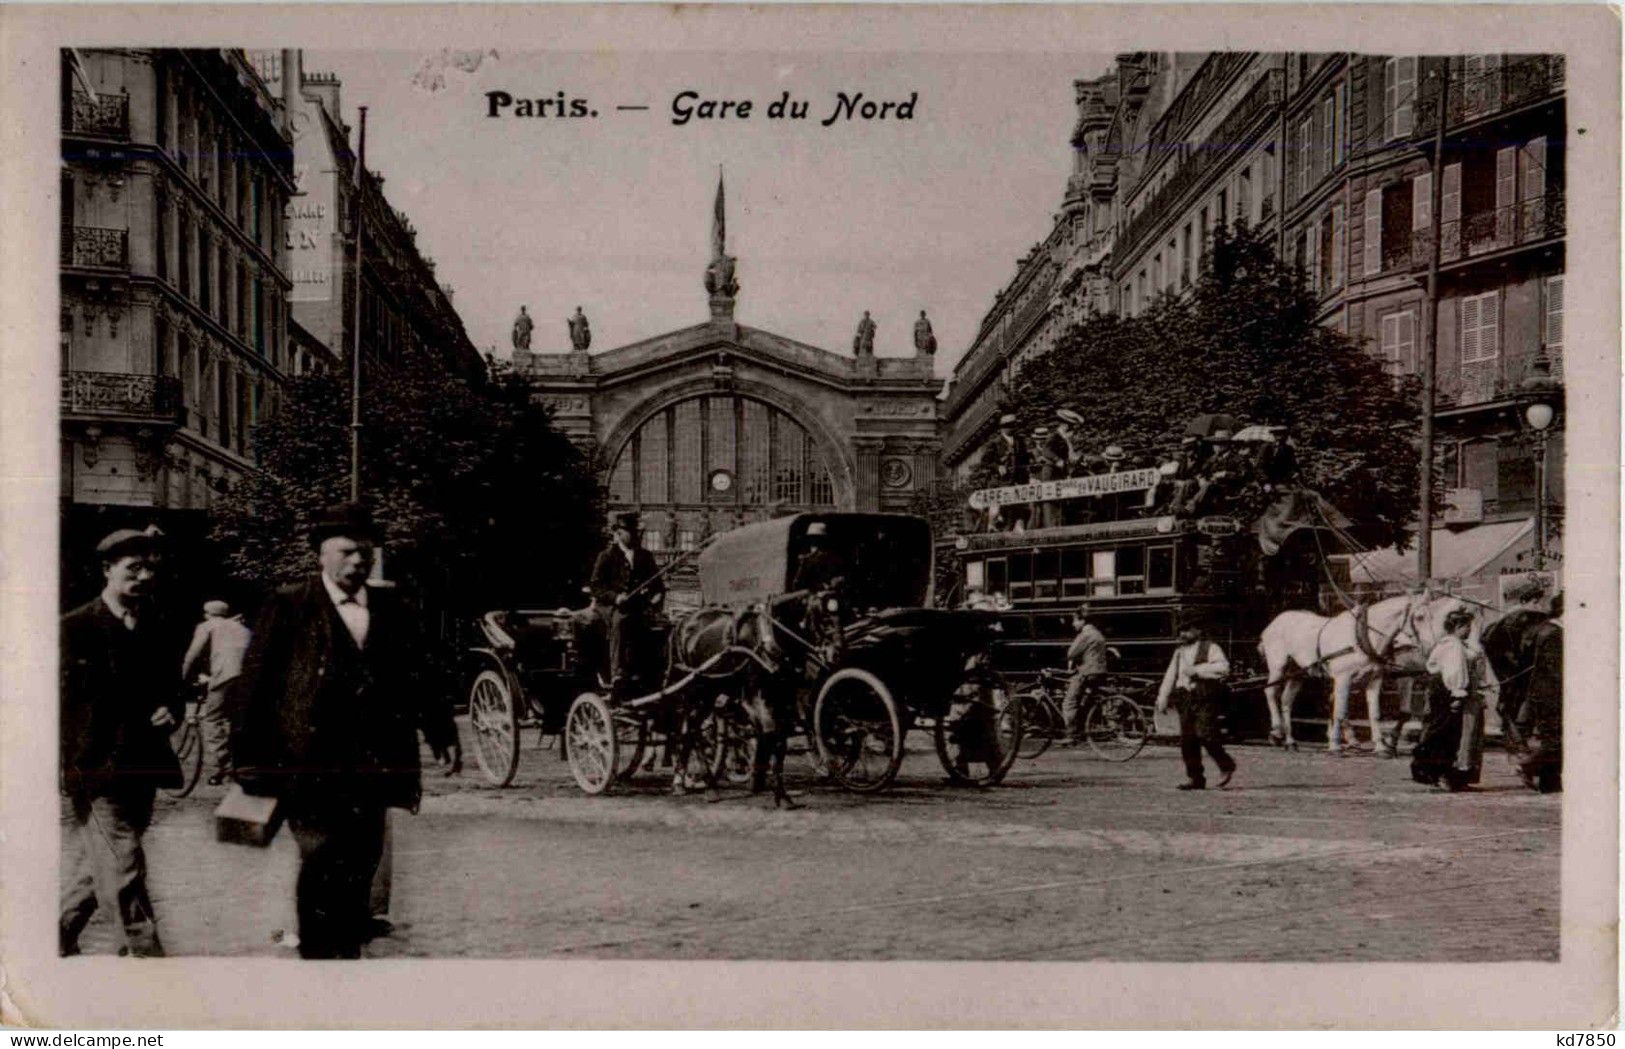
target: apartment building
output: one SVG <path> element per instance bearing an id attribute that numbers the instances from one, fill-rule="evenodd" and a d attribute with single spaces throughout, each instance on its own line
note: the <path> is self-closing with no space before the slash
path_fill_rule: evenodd
<path id="1" fill-rule="evenodd" d="M 289 278 L 282 261 L 283 211 L 294 185 L 287 113 L 239 50 L 77 49 L 62 53 L 60 210 L 61 489 L 64 557 L 83 552 L 111 527 L 154 522 L 186 532 L 185 515 L 206 508 L 251 464 L 250 430 L 273 403 L 286 374 Z"/>

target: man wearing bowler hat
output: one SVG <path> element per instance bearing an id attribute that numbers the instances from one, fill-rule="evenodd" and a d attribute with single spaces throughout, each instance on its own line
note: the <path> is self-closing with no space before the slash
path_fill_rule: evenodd
<path id="1" fill-rule="evenodd" d="M 639 516 L 634 511 L 616 515 L 612 531 L 613 541 L 598 557 L 591 576 L 591 591 L 598 604 L 610 612 L 609 638 L 612 692 L 625 696 L 643 666 L 650 617 L 662 604 L 665 588 L 652 555 L 638 542 Z"/>
<path id="2" fill-rule="evenodd" d="M 63 845 L 59 948 L 63 955 L 79 954 L 78 938 L 100 904 L 117 914 L 125 941 L 120 953 L 139 956 L 163 955 L 148 889 L 142 837 L 151 822 L 156 789 L 181 785 L 181 772 L 168 737 L 185 713 L 178 672 L 186 635 L 158 614 L 155 589 L 162 572 L 163 534 L 151 527 L 146 532 L 124 529 L 109 534 L 95 547 L 106 583 L 98 597 L 66 614 L 60 622 L 60 757 Z"/>
<path id="3" fill-rule="evenodd" d="M 320 514 L 308 536 L 320 567 L 314 578 L 279 591 L 261 610 L 233 699 L 240 713 L 232 746 L 239 781 L 249 793 L 278 796 L 302 856 L 296 891 L 300 954 L 307 958 L 355 958 L 375 930 L 370 914 L 369 890 L 383 850 L 387 808 L 417 809 L 421 796 L 418 731 L 450 776 L 460 770 L 461 757 L 448 689 L 424 657 L 426 645 L 411 614 L 391 590 L 366 587 L 379 534 L 369 512 L 355 504 L 342 504 Z"/>

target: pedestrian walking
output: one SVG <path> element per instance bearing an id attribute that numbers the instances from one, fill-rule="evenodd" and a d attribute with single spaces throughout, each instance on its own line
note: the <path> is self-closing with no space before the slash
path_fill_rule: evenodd
<path id="1" fill-rule="evenodd" d="M 185 635 L 163 619 L 155 593 L 163 572 L 162 535 L 154 528 L 144 532 L 127 529 L 112 532 L 95 547 L 106 584 L 98 597 L 64 615 L 60 625 L 60 756 L 63 845 L 59 946 L 62 956 L 78 954 L 80 935 L 99 905 L 116 914 L 124 935 L 123 953 L 136 956 L 164 955 L 148 889 L 143 837 L 151 822 L 156 789 L 181 785 L 181 770 L 167 737 L 185 714 L 178 670 Z"/>
<path id="2" fill-rule="evenodd" d="M 1223 788 L 1230 782 L 1236 769 L 1236 763 L 1223 746 L 1219 724 L 1230 666 L 1222 648 L 1208 637 L 1205 625 L 1196 616 L 1187 616 L 1181 623 L 1178 642 L 1158 691 L 1155 712 L 1165 715 L 1172 700 L 1179 715 L 1181 736 L 1181 751 L 1187 778 L 1177 789 L 1202 790 L 1206 785 L 1202 753 L 1205 749 L 1220 771 L 1218 787 Z"/>
<path id="3" fill-rule="evenodd" d="M 449 776 L 461 770 L 461 754 L 447 689 L 426 658 L 426 643 L 395 591 L 366 587 L 379 533 L 370 514 L 357 504 L 343 504 L 320 515 L 309 536 L 320 567 L 314 578 L 276 593 L 259 615 L 233 703 L 242 713 L 233 740 L 238 780 L 248 792 L 278 797 L 302 857 L 296 884 L 299 950 L 304 958 L 355 958 L 374 931 L 369 898 L 384 846 L 388 808 L 417 809 L 421 796 L 418 735 L 420 729 Z"/>
<path id="4" fill-rule="evenodd" d="M 1427 719 L 1421 737 L 1413 753 L 1411 771 L 1414 781 L 1444 786 L 1451 791 L 1463 791 L 1479 779 L 1482 757 L 1484 701 L 1483 692 L 1491 680 L 1488 662 L 1480 648 L 1469 641 L 1474 618 L 1472 612 L 1459 607 L 1446 615 L 1443 625 L 1446 635 L 1435 645 L 1427 660 L 1430 685 Z"/>
<path id="5" fill-rule="evenodd" d="M 229 742 L 230 722 L 226 699 L 230 685 L 239 676 L 251 634 L 241 618 L 224 600 L 209 600 L 203 606 L 204 618 L 197 626 L 183 660 L 180 679 L 190 685 L 204 660 L 209 670 L 195 679 L 207 687 L 199 713 L 206 759 L 210 770 L 209 785 L 220 785 L 230 774 Z"/>
<path id="6" fill-rule="evenodd" d="M 1072 620 L 1075 636 L 1066 653 L 1067 664 L 1073 672 L 1061 706 L 1066 735 L 1061 746 L 1073 746 L 1080 736 L 1079 716 L 1083 695 L 1096 689 L 1107 671 L 1107 647 L 1104 635 L 1090 620 L 1091 610 L 1089 603 L 1082 603 L 1076 609 Z"/>

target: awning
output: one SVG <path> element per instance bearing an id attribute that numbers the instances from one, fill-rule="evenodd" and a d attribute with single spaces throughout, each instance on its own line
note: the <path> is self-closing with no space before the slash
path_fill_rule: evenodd
<path id="1" fill-rule="evenodd" d="M 1433 579 L 1469 579 L 1480 575 L 1500 561 L 1513 555 L 1533 536 L 1533 520 L 1526 518 L 1511 521 L 1480 524 L 1463 529 L 1440 527 L 1433 530 L 1432 561 Z M 1389 548 L 1350 556 L 1350 577 L 1354 583 L 1416 582 L 1416 548 L 1413 543 L 1402 552 Z"/>

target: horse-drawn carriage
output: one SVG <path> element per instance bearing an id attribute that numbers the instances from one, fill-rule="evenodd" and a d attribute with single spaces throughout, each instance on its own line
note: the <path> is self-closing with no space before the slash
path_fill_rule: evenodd
<path id="1" fill-rule="evenodd" d="M 663 624 L 664 643 L 647 646 L 664 657 L 642 674 L 643 688 L 613 696 L 591 664 L 600 636 L 594 612 L 496 612 L 481 620 L 491 644 L 477 651 L 484 663 L 472 684 L 470 703 L 478 761 L 493 783 L 510 783 L 517 764 L 520 714 L 527 709 L 545 733 L 557 733 L 579 787 L 599 794 L 636 773 L 644 754 L 663 745 L 679 779 L 694 770 L 712 788 L 731 771 L 749 766 L 758 781 L 771 762 L 779 795 L 783 756 L 790 736 L 805 734 L 817 764 L 836 784 L 860 792 L 882 790 L 897 777 L 909 728 L 929 725 L 942 766 L 955 781 L 988 785 L 1001 779 L 1014 760 L 1021 730 L 1019 708 L 987 657 L 1000 626 L 994 613 L 931 609 L 932 545 L 928 522 L 908 515 L 865 513 L 796 514 L 716 535 L 697 555 L 702 608 Z M 797 590 L 797 570 L 813 544 L 808 532 L 817 532 L 839 574 Z"/>

